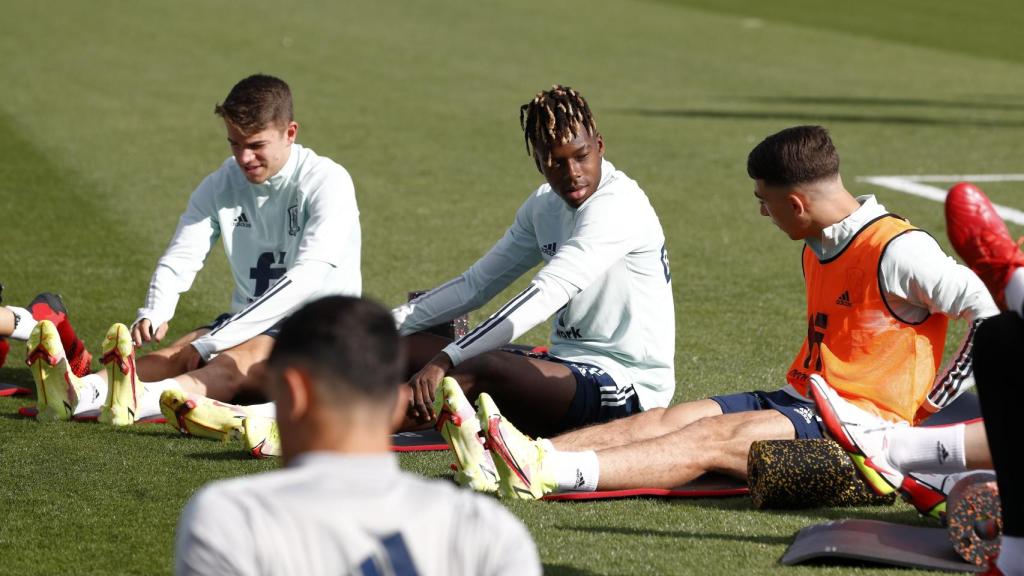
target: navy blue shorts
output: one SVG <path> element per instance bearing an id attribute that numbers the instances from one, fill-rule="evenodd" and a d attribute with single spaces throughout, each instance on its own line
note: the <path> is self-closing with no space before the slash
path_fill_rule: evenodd
<path id="1" fill-rule="evenodd" d="M 576 380 L 576 392 L 566 415 L 560 424 L 558 429 L 566 431 L 590 425 L 626 417 L 641 411 L 640 403 L 632 385 L 618 386 L 611 376 L 602 369 L 590 364 L 573 362 L 543 353 L 537 353 L 520 349 L 511 348 L 504 351 L 565 365 L 569 368 Z"/>
<path id="2" fill-rule="evenodd" d="M 233 314 L 229 313 L 223 313 L 216 318 L 212 323 L 200 327 L 200 329 L 208 329 L 212 331 L 224 325 L 229 319 L 233 317 Z M 281 325 L 284 321 L 283 319 L 276 323 L 261 334 L 277 339 L 281 329 Z"/>
<path id="3" fill-rule="evenodd" d="M 758 391 L 711 397 L 710 399 L 718 403 L 724 414 L 761 410 L 776 410 L 789 419 L 793 425 L 798 439 L 808 439 L 823 438 L 823 431 L 812 400 L 795 397 L 783 390 L 778 390 L 771 392 Z"/>

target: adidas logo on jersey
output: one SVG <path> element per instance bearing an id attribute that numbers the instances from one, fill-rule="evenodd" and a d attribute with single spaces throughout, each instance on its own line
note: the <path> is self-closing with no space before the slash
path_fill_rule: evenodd
<path id="1" fill-rule="evenodd" d="M 852 307 L 852 303 L 850 299 L 848 291 L 844 291 L 836 301 L 836 304 L 848 307 Z"/>
<path id="2" fill-rule="evenodd" d="M 555 255 L 557 248 L 557 243 L 548 243 L 550 244 L 545 244 L 541 246 L 541 252 L 546 255 L 552 257 Z"/>
<path id="3" fill-rule="evenodd" d="M 238 217 L 236 217 L 233 223 L 235 227 L 251 228 L 251 223 L 243 211 Z"/>

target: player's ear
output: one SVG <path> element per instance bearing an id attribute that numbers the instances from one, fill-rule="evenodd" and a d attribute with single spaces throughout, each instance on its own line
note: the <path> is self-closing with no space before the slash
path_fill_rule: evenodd
<path id="1" fill-rule="evenodd" d="M 285 135 L 288 142 L 290 144 L 294 142 L 297 136 L 298 126 L 297 122 L 291 121 L 286 128 Z"/>
<path id="2" fill-rule="evenodd" d="M 807 213 L 807 206 L 805 198 L 801 195 L 796 193 L 791 193 L 786 197 L 794 216 L 801 217 Z"/>
<path id="3" fill-rule="evenodd" d="M 312 387 L 313 383 L 309 374 L 300 368 L 292 367 L 287 367 L 282 370 L 282 378 L 284 382 L 284 392 L 286 399 L 285 406 L 279 406 L 279 409 L 283 408 L 287 413 L 283 415 L 291 421 L 302 420 L 307 414 L 310 407 Z"/>
<path id="4" fill-rule="evenodd" d="M 600 133 L 596 133 L 596 141 L 598 153 L 598 156 L 603 157 L 605 151 L 605 147 L 604 143 L 603 138 Z"/>

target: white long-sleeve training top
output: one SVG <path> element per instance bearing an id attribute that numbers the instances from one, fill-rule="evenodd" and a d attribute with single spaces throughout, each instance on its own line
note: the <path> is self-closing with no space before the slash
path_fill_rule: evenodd
<path id="1" fill-rule="evenodd" d="M 570 208 L 547 183 L 537 188 L 518 210 L 512 224 L 503 237 L 465 273 L 393 311 L 402 335 L 449 320 L 481 306 L 540 261 L 545 263 L 527 288 L 476 328 L 444 349 L 454 364 L 507 344 L 552 315 L 550 354 L 567 361 L 589 363 L 609 373 L 620 388 L 632 384 L 643 409 L 667 406 L 674 394 L 675 321 L 670 269 L 662 226 L 645 193 L 636 182 L 605 160 L 601 167 L 601 181 L 596 191 L 577 209 Z"/>
<path id="2" fill-rule="evenodd" d="M 331 294 L 360 295 L 362 285 L 360 269 L 361 236 L 359 216 L 352 179 L 342 166 L 298 144 L 292 144 L 287 161 L 279 172 L 260 185 L 248 183 L 234 159 L 229 157 L 218 170 L 207 176 L 192 194 L 169 245 L 155 267 L 144 306 L 139 309 L 136 322 L 147 317 L 155 328 L 172 319 L 180 294 L 188 290 L 214 243 L 220 237 L 235 281 L 230 307 L 233 316 L 226 324 L 191 343 L 205 359 L 255 337 L 309 300 Z"/>

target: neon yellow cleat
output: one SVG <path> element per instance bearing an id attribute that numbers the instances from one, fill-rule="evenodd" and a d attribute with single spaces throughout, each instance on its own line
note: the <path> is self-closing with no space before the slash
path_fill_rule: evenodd
<path id="1" fill-rule="evenodd" d="M 282 456 L 280 436 L 276 419 L 267 417 L 255 416 L 246 417 L 243 425 L 244 431 L 244 440 L 251 455 L 258 459 Z"/>
<path id="2" fill-rule="evenodd" d="M 38 421 L 70 421 L 78 401 L 78 379 L 72 372 L 61 343 L 59 334 L 54 324 L 49 319 L 38 322 L 31 333 L 26 348 L 26 362 L 30 368 L 36 385 L 38 413 L 36 417 Z"/>
<path id="3" fill-rule="evenodd" d="M 456 380 L 446 376 L 439 385 L 435 396 L 434 411 L 437 416 L 437 427 L 456 456 L 456 469 L 455 480 L 459 484 L 481 492 L 496 493 L 498 488 L 498 475 L 490 453 L 486 451 L 479 434 L 481 429 L 477 415 Z"/>
<path id="4" fill-rule="evenodd" d="M 170 426 L 184 435 L 206 438 L 222 441 L 241 440 L 243 436 L 243 423 L 246 417 L 245 411 L 238 407 L 223 403 L 198 395 L 190 395 L 181 390 L 172 389 L 163 391 L 159 401 L 161 411 Z"/>
<path id="5" fill-rule="evenodd" d="M 109 329 L 104 340 L 102 348 L 103 353 L 102 362 L 104 364 L 108 383 L 108 392 L 98 418 L 100 422 L 116 426 L 123 426 L 135 424 L 138 402 L 144 391 L 144 384 L 137 379 L 133 343 L 128 328 L 123 324 L 115 323 Z"/>
<path id="6" fill-rule="evenodd" d="M 517 430 L 513 425 L 503 418 L 494 402 L 487 393 L 482 393 L 477 400 L 479 421 L 484 433 L 486 446 L 490 451 L 500 479 L 498 493 L 503 498 L 530 500 L 542 498 L 546 494 L 554 491 L 557 486 L 553 473 L 545 468 L 545 452 L 539 442 L 531 439 Z"/>

